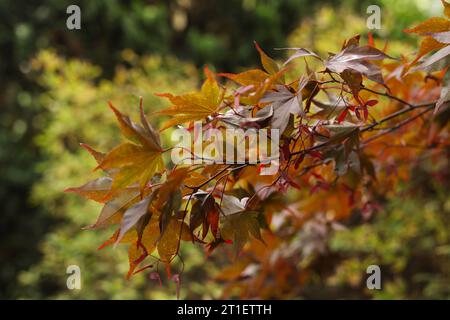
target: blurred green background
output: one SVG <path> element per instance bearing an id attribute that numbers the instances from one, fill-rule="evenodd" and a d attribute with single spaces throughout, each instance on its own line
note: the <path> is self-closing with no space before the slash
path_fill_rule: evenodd
<path id="1" fill-rule="evenodd" d="M 78 146 L 81 141 L 105 151 L 118 141 L 119 133 L 105 102 L 112 100 L 121 110 L 135 114 L 139 95 L 143 96 L 146 112 L 163 108 L 165 102 L 155 97 L 154 92 L 183 92 L 197 87 L 202 76 L 198 72 L 204 64 L 224 73 L 259 64 L 253 44 L 254 39 L 271 55 L 281 59 L 283 52 L 271 50 L 276 47 L 301 46 L 324 53 L 338 49 L 345 38 L 360 33 L 366 37 L 367 5 L 378 4 L 382 9 L 382 30 L 372 30 L 378 40 L 389 39 L 390 52 L 394 54 L 413 52 L 418 39 L 402 34 L 403 29 L 440 12 L 440 2 L 436 0 L 328 0 L 135 0 L 127 1 L 111 0 L 81 1 L 49 0 L 45 1 L 3 0 L 0 4 L 0 204 L 0 299 L 35 298 L 138 299 L 175 298 L 175 284 L 164 282 L 162 287 L 142 275 L 127 281 L 124 277 L 128 268 L 126 248 L 95 250 L 109 235 L 109 231 L 93 233 L 80 228 L 92 222 L 100 208 L 95 204 L 62 192 L 66 187 L 80 184 L 92 176 L 93 160 Z M 294 298 L 450 298 L 449 283 L 450 231 L 448 217 L 450 210 L 448 180 L 432 185 L 417 184 L 418 197 L 393 200 L 372 222 L 336 234 L 329 242 L 329 252 L 335 259 L 332 274 L 320 275 L 320 280 L 311 282 Z M 201 247 L 182 247 L 186 267 L 182 280 L 181 298 L 215 298 L 220 296 L 223 284 L 213 280 L 224 257 L 211 256 L 206 262 Z M 361 287 L 363 271 L 371 261 L 378 261 L 390 271 L 384 290 L 369 293 Z M 66 267 L 72 264 L 80 265 L 82 272 L 82 290 L 68 290 L 66 286 Z M 81 30 L 68 30 L 66 9 L 72 3 L 81 7 Z M 425 177 L 430 168 L 417 168 Z"/>

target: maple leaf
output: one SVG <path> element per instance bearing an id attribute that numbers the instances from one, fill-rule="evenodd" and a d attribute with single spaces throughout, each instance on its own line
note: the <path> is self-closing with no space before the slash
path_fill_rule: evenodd
<path id="1" fill-rule="evenodd" d="M 277 91 L 270 91 L 259 101 L 262 103 L 271 103 L 270 107 L 273 108 L 273 115 L 271 119 L 271 124 L 272 128 L 279 129 L 281 134 L 284 132 L 288 124 L 291 115 L 299 115 L 304 116 L 306 115 L 303 109 L 302 98 L 302 90 L 308 82 L 308 77 L 302 77 L 299 81 L 297 90 L 295 92 L 291 92 L 287 87 L 279 85 L 275 87 Z M 257 116 L 262 117 L 272 110 L 268 106 L 257 113 Z"/>
<path id="2" fill-rule="evenodd" d="M 245 206 L 249 198 L 243 198 L 240 200 L 236 197 L 228 195 L 223 195 L 223 202 L 222 211 L 224 215 L 220 219 L 220 232 L 223 239 L 232 241 L 236 256 L 241 251 L 244 245 L 249 239 L 250 235 L 263 242 L 260 232 L 260 229 L 258 219 L 258 213 L 253 211 L 248 211 Z"/>
<path id="3" fill-rule="evenodd" d="M 445 0 L 441 0 L 442 3 L 444 7 L 444 13 L 448 19 L 449 17 L 450 19 L 450 3 L 449 3 Z"/>
<path id="4" fill-rule="evenodd" d="M 96 160 L 97 164 L 100 164 L 103 160 L 105 156 L 105 154 L 101 152 L 97 151 L 88 145 L 84 143 L 80 143 L 81 148 L 82 147 L 90 153 L 94 158 Z"/>
<path id="5" fill-rule="evenodd" d="M 161 155 L 162 151 L 158 134 L 153 129 L 146 119 L 141 106 L 141 126 L 131 121 L 128 116 L 121 114 L 110 102 L 110 106 L 116 115 L 123 135 L 132 142 L 125 142 L 114 148 L 102 158 L 97 168 L 105 170 L 114 170 L 113 180 L 110 192 L 113 194 L 118 190 L 124 188 L 134 183 L 138 183 L 142 191 L 155 174 L 163 170 L 164 166 Z"/>
<path id="6" fill-rule="evenodd" d="M 364 75 L 371 80 L 381 84 L 384 84 L 380 67 L 369 62 L 375 60 L 382 60 L 387 58 L 392 59 L 392 58 L 376 48 L 369 46 L 363 46 L 349 45 L 337 54 L 331 56 L 325 63 L 326 68 L 332 72 L 340 74 L 347 70 L 354 71 Z"/>
<path id="7" fill-rule="evenodd" d="M 169 279 L 174 280 L 179 290 L 180 280 L 179 275 L 170 276 L 170 263 L 178 255 L 181 241 L 190 241 L 205 245 L 209 252 L 221 244 L 232 243 L 236 254 L 245 248 L 247 253 L 235 274 L 236 279 L 257 276 L 263 283 L 265 274 L 276 273 L 283 283 L 297 277 L 277 274 L 277 269 L 282 270 L 284 255 L 274 255 L 268 250 L 278 250 L 286 244 L 276 235 L 296 235 L 300 228 L 312 228 L 307 220 L 318 212 L 327 212 L 327 219 L 314 226 L 321 233 L 329 219 L 342 219 L 358 211 L 356 206 L 377 197 L 382 198 L 394 185 L 397 176 L 405 175 L 406 163 L 417 159 L 422 148 L 410 148 L 399 158 L 387 144 L 400 145 L 419 142 L 428 129 L 429 146 L 443 145 L 448 132 L 442 132 L 448 122 L 448 108 L 441 112 L 442 106 L 448 107 L 449 95 L 448 78 L 444 78 L 447 67 L 438 73 L 410 75 L 406 71 L 429 54 L 422 65 L 432 66 L 448 57 L 449 37 L 447 18 L 433 18 L 410 31 L 425 37 L 413 63 L 403 60 L 390 65 L 374 62 L 390 57 L 374 47 L 374 39 L 369 39 L 369 46 L 359 46 L 359 35 L 345 41 L 341 51 L 324 61 L 314 53 L 302 48 L 287 48 L 295 51 L 284 64 L 301 57 L 313 56 L 323 61 L 326 71 L 314 72 L 306 65 L 306 75 L 293 82 L 285 83 L 285 70 L 256 43 L 262 67 L 237 74 L 219 74 L 239 84 L 230 88 L 233 94 L 225 95 L 226 89 L 219 86 L 213 73 L 205 68 L 206 79 L 198 91 L 180 95 L 161 94 L 172 102 L 172 106 L 158 113 L 172 117 L 164 127 L 200 120 L 207 123 L 208 127 L 223 132 L 229 127 L 260 128 L 271 127 L 282 131 L 280 169 L 275 177 L 259 176 L 261 167 L 246 163 L 241 166 L 210 164 L 178 166 L 171 170 L 164 170 L 160 137 L 146 120 L 141 103 L 140 110 L 141 123 L 137 125 L 111 105 L 119 123 L 121 131 L 127 140 L 105 155 L 86 145 L 82 145 L 95 159 L 99 167 L 109 175 L 66 190 L 105 204 L 95 224 L 86 228 L 99 228 L 115 224 L 120 226 L 99 248 L 127 242 L 130 267 L 128 277 L 154 265 L 138 266 L 156 250 L 155 264 L 164 262 Z M 284 216 L 287 201 L 295 198 L 282 196 L 291 186 L 297 189 L 299 202 L 289 207 L 295 210 Z M 263 242 L 260 229 L 270 224 L 278 232 L 267 236 L 267 251 L 253 238 Z M 378 112 L 371 115 L 372 122 L 365 125 L 348 114 L 352 111 L 359 120 L 367 120 L 369 107 L 386 102 Z M 412 130 L 396 130 L 416 119 L 430 121 L 431 125 L 418 126 Z M 302 253 L 311 251 L 311 241 L 290 241 L 289 246 L 300 247 Z M 378 92 L 375 85 L 364 87 L 363 77 L 383 84 L 388 91 Z M 304 118 L 298 126 L 292 126 L 293 119 L 300 116 Z M 390 73 L 384 85 L 381 68 Z M 149 278 L 161 281 L 158 273 L 152 272 Z M 434 117 L 424 115 L 436 105 Z M 449 15 L 449 4 L 443 1 L 445 15 Z M 325 95 L 329 97 L 329 102 L 315 101 Z M 394 131 L 407 133 L 401 136 L 387 135 Z M 396 165 L 395 160 L 403 160 L 404 164 Z M 319 109 L 310 110 L 311 102 Z M 344 83 L 334 78 L 337 73 Z M 259 268 L 257 275 L 252 268 Z"/>
<path id="8" fill-rule="evenodd" d="M 439 50 L 427 58 L 417 67 L 412 70 L 412 71 L 419 70 L 427 69 L 431 67 L 450 55 L 450 45 L 448 45 L 443 48 Z"/>
<path id="9" fill-rule="evenodd" d="M 445 44 L 437 40 L 434 37 L 430 36 L 426 36 L 422 41 L 419 50 L 415 59 L 411 63 L 411 65 L 416 63 L 420 58 L 435 50 L 438 50 L 446 46 L 445 45 Z"/>
<path id="10" fill-rule="evenodd" d="M 261 63 L 264 69 L 267 73 L 272 75 L 277 73 L 280 70 L 278 64 L 263 51 L 256 41 L 255 40 L 255 45 L 260 55 Z"/>
<path id="11" fill-rule="evenodd" d="M 122 133 L 124 137 L 135 143 L 138 143 L 144 146 L 147 146 L 149 150 L 161 151 L 160 139 L 158 134 L 156 132 L 148 122 L 143 111 L 142 100 L 141 98 L 140 106 L 141 126 L 135 123 L 126 115 L 121 113 L 118 109 L 113 106 L 112 102 L 108 102 L 110 107 L 115 114 L 119 124 Z"/>
<path id="12" fill-rule="evenodd" d="M 230 79 L 243 86 L 248 86 L 252 85 L 256 87 L 258 86 L 271 76 L 267 73 L 259 69 L 252 69 L 238 74 L 226 73 L 221 73 L 217 75 L 222 76 Z"/>
<path id="13" fill-rule="evenodd" d="M 425 35 L 423 34 L 436 33 L 448 31 L 450 30 L 450 20 L 449 20 L 445 18 L 437 17 L 433 17 L 421 23 L 417 26 L 411 29 L 407 29 L 403 32 L 410 33 L 415 33 Z"/>
<path id="14" fill-rule="evenodd" d="M 212 72 L 207 68 L 205 68 L 205 73 L 207 77 L 199 92 L 193 92 L 181 95 L 175 96 L 169 93 L 156 94 L 158 96 L 168 98 L 173 105 L 167 109 L 156 112 L 156 114 L 171 116 L 171 119 L 164 124 L 161 130 L 164 130 L 172 126 L 184 123 L 203 119 L 216 113 L 222 99 L 219 86 Z"/>
<path id="15" fill-rule="evenodd" d="M 209 228 L 216 239 L 217 237 L 219 218 L 219 210 L 214 198 L 210 193 L 200 191 L 195 194 L 195 196 L 198 200 L 193 204 L 190 216 L 189 227 L 192 233 L 198 226 L 202 225 L 202 237 L 204 240 L 207 235 Z"/>
<path id="16" fill-rule="evenodd" d="M 137 202 L 140 197 L 140 191 L 138 187 L 129 187 L 124 190 L 115 197 L 107 201 L 103 207 L 97 220 L 93 225 L 86 226 L 84 229 L 95 229 L 109 225 L 118 222 L 120 222 L 114 219 L 114 217 L 121 213 L 125 211 L 127 207 L 131 206 L 133 203 Z"/>
<path id="17" fill-rule="evenodd" d="M 218 116 L 221 121 L 230 126 L 239 128 L 242 127 L 252 127 L 261 128 L 266 127 L 269 123 L 269 121 L 273 115 L 273 108 L 270 106 L 268 111 L 263 114 L 259 116 L 252 117 L 253 106 L 240 106 L 233 110 L 228 110 L 225 114 Z"/>
<path id="18" fill-rule="evenodd" d="M 180 240 L 192 240 L 189 228 L 186 223 L 179 219 L 172 217 L 168 222 L 166 227 L 159 240 L 157 245 L 157 249 L 162 261 L 168 262 L 178 253 L 179 245 Z"/>
<path id="19" fill-rule="evenodd" d="M 139 184 L 141 191 L 145 188 L 147 184 L 157 172 L 163 171 L 164 166 L 160 149 L 151 149 L 147 146 L 142 146 L 127 142 L 120 145 L 111 150 L 105 157 L 103 161 L 99 164 L 98 168 L 107 169 L 118 169 L 118 172 L 114 175 L 111 190 L 110 192 L 113 193 L 118 190 L 124 188 L 137 182 Z"/>
<path id="20" fill-rule="evenodd" d="M 322 59 L 315 53 L 311 51 L 304 48 L 276 48 L 276 50 L 292 50 L 296 51 L 284 62 L 284 65 L 288 64 L 288 63 L 297 58 L 311 56 L 316 58 L 322 61 Z"/>
<path id="21" fill-rule="evenodd" d="M 334 124 L 324 125 L 323 127 L 330 132 L 330 137 L 320 137 L 317 139 L 322 140 L 328 144 L 333 144 L 344 140 L 350 136 L 353 135 L 358 134 L 359 130 L 359 126 L 356 125 L 350 122 L 345 122 L 345 121 L 339 124 Z"/>
<path id="22" fill-rule="evenodd" d="M 422 42 L 418 53 L 415 59 L 411 64 L 417 62 L 420 58 L 433 51 L 439 50 L 426 59 L 417 67 L 411 70 L 413 71 L 426 69 L 431 67 L 443 59 L 450 54 L 450 20 L 445 18 L 437 17 L 432 17 L 413 28 L 404 30 L 406 33 L 415 33 L 424 36 L 426 36 Z M 449 10 L 450 5 L 446 1 L 442 0 L 445 16 L 449 17 Z"/>
<path id="23" fill-rule="evenodd" d="M 90 181 L 83 185 L 79 187 L 73 187 L 65 189 L 65 192 L 74 192 L 79 194 L 89 199 L 99 202 L 105 202 L 105 197 L 109 194 L 111 187 L 112 183 L 112 179 L 109 177 L 103 177 Z"/>
<path id="24" fill-rule="evenodd" d="M 124 212 L 121 222 L 120 231 L 116 241 L 114 245 L 117 245 L 123 237 L 127 231 L 134 227 L 143 216 L 148 213 L 149 206 L 154 197 L 154 193 L 151 194 L 129 208 Z"/>
<path id="25" fill-rule="evenodd" d="M 258 69 L 249 70 L 238 74 L 224 73 L 218 75 L 228 78 L 245 87 L 249 87 L 253 90 L 248 90 L 245 95 L 241 96 L 240 99 L 243 103 L 248 105 L 257 104 L 263 95 L 272 88 L 275 84 L 282 84 L 284 75 L 287 69 L 282 69 L 275 73 L 270 75 L 263 71 Z"/>

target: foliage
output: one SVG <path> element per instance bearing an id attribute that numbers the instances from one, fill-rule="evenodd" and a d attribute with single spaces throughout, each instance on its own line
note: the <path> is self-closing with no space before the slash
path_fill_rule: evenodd
<path id="1" fill-rule="evenodd" d="M 384 199 L 392 195 L 399 182 L 407 180 L 410 168 L 426 156 L 438 161 L 448 146 L 449 83 L 447 78 L 449 17 L 446 9 L 446 18 L 433 18 L 408 31 L 433 37 L 439 44 L 426 51 L 423 46 L 415 60 L 395 59 L 376 47 L 371 36 L 367 45 L 360 44 L 360 35 L 345 41 L 340 51 L 325 58 L 305 48 L 289 48 L 291 57 L 281 66 L 256 45 L 263 68 L 247 70 L 237 74 L 223 73 L 216 75 L 205 67 L 205 79 L 200 90 L 176 95 L 168 93 L 159 94 L 172 103 L 158 114 L 172 116 L 160 130 L 184 124 L 191 129 L 194 121 L 201 119 L 205 127 L 224 131 L 227 127 L 280 129 L 280 166 L 275 175 L 267 176 L 259 175 L 264 163 L 225 164 L 207 163 L 190 166 L 161 164 L 163 154 L 169 150 L 148 121 L 141 106 L 139 125 L 111 105 L 126 141 L 104 154 L 89 147 L 105 176 L 69 190 L 104 204 L 100 216 L 91 229 L 114 225 L 116 230 L 102 247 L 123 243 L 128 244 L 130 265 L 128 276 L 164 265 L 169 279 L 179 279 L 179 275 L 171 276 L 172 263 L 178 258 L 181 240 L 205 245 L 209 252 L 232 249 L 239 260 L 234 269 L 219 276 L 230 281 L 224 294 L 268 298 L 290 296 L 295 292 L 293 281 L 301 286 L 308 278 L 308 261 L 301 259 L 305 272 L 298 272 L 298 256 L 304 258 L 323 249 L 322 243 L 299 231 L 319 229 L 322 237 L 338 228 L 337 222 L 347 219 L 356 211 L 365 219 L 380 210 Z M 320 61 L 313 70 L 287 72 L 292 59 L 316 59 Z M 421 57 L 437 49 L 435 53 L 420 61 Z M 232 80 L 222 84 L 217 77 Z M 436 70 L 422 71 L 433 66 Z"/>
<path id="2" fill-rule="evenodd" d="M 11 262 L 4 265 L 0 273 L 0 297 L 17 297 L 16 275 L 41 259 L 37 245 L 46 233 L 59 225 L 43 204 L 32 203 L 29 199 L 33 184 L 41 179 L 35 164 L 47 161 L 41 154 L 41 147 L 35 143 L 34 137 L 45 130 L 45 124 L 48 119 L 48 109 L 35 102 L 44 89 L 34 81 L 29 62 L 40 50 L 52 48 L 65 57 L 87 60 L 102 68 L 102 78 L 111 79 L 116 65 L 122 63 L 120 52 L 129 47 L 139 54 L 172 54 L 184 59 L 202 63 L 211 61 L 218 65 L 226 65 L 230 68 L 235 68 L 244 62 L 248 63 L 253 57 L 251 50 L 245 47 L 250 40 L 257 39 L 267 45 L 276 46 L 279 39 L 283 39 L 303 13 L 302 8 L 316 1 L 256 1 L 250 8 L 241 1 L 220 0 L 220 7 L 211 6 L 211 1 L 195 1 L 195 6 L 185 5 L 194 1 L 178 1 L 174 0 L 156 1 L 135 0 L 131 1 L 109 0 L 88 1 L 50 0 L 45 1 L 5 0 L 0 2 L 0 16 L 2 23 L 0 34 L 0 49 L 2 60 L 0 67 L 0 99 L 2 106 L 0 110 L 0 161 L 3 171 L 0 180 L 0 200 L 3 205 L 0 259 Z M 82 15 L 82 31 L 67 30 L 65 22 L 67 18 L 66 8 L 72 4 L 80 5 Z M 242 33 L 232 17 L 240 16 L 240 21 L 247 24 L 247 32 Z M 188 18 L 182 29 L 177 29 L 174 22 L 180 15 Z M 232 40 L 220 28 L 234 29 Z M 263 24 L 271 27 L 272 33 L 260 32 Z M 290 21 L 279 19 L 277 15 L 288 17 Z M 224 6 L 231 15 L 223 15 Z M 207 12 L 197 17 L 196 12 Z M 16 217 L 26 217 L 25 222 Z M 210 21 L 205 24 L 205 16 Z"/>
<path id="3" fill-rule="evenodd" d="M 175 282 L 164 283 L 164 290 L 160 289 L 157 280 L 149 285 L 147 278 L 128 283 L 123 275 L 127 271 L 126 253 L 121 247 L 106 255 L 101 252 L 91 251 L 93 242 L 97 247 L 102 244 L 105 232 L 97 234 L 87 231 L 79 232 L 80 228 L 92 222 L 92 213 L 98 210 L 98 206 L 62 194 L 60 190 L 70 184 L 78 184 L 92 174 L 88 169 L 92 164 L 87 153 L 79 148 L 79 143 L 84 142 L 110 148 L 119 137 L 114 127 L 114 115 L 104 112 L 104 102 L 108 97 L 121 104 L 134 105 L 141 94 L 146 100 L 145 110 L 151 106 L 154 111 L 165 106 L 163 102 L 148 92 L 148 88 L 187 90 L 195 87 L 197 73 L 192 65 L 180 62 L 171 57 L 150 56 L 139 58 L 131 50 L 122 51 L 123 63 L 117 67 L 113 80 L 101 79 L 101 68 L 76 59 L 65 59 L 52 51 L 43 51 L 32 61 L 33 73 L 47 92 L 41 96 L 41 102 L 48 110 L 50 115 L 43 133 L 37 137 L 37 142 L 44 152 L 45 160 L 39 168 L 42 175 L 40 183 L 36 184 L 33 191 L 33 201 L 43 206 L 61 222 L 56 229 L 46 235 L 40 246 L 43 256 L 42 262 L 19 274 L 20 298 L 85 298 L 89 299 L 110 298 L 116 299 L 147 298 L 175 298 Z M 183 251 L 190 265 L 185 268 L 186 275 L 195 279 L 201 279 L 205 275 L 202 271 L 203 259 L 196 248 L 188 248 Z M 82 291 L 68 291 L 65 286 L 66 278 L 65 268 L 72 264 L 79 265 L 82 271 Z M 208 285 L 209 291 L 194 282 L 191 287 L 188 283 L 190 298 L 211 297 L 217 290 L 216 285 Z M 90 123 L 101 124 L 102 130 Z"/>

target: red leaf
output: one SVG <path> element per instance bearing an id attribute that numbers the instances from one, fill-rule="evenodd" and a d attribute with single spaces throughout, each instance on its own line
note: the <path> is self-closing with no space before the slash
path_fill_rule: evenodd
<path id="1" fill-rule="evenodd" d="M 368 45 L 372 47 L 376 47 L 375 46 L 373 35 L 371 32 L 368 32 Z"/>
<path id="2" fill-rule="evenodd" d="M 367 106 L 373 106 L 377 104 L 378 102 L 378 100 L 372 99 L 374 100 L 369 100 L 364 104 Z"/>
<path id="3" fill-rule="evenodd" d="M 211 231 L 215 238 L 217 238 L 218 227 L 219 223 L 219 212 L 215 206 L 214 207 L 211 211 L 208 212 L 207 217 L 207 218 Z"/>
<path id="4" fill-rule="evenodd" d="M 309 151 L 308 154 L 313 157 L 321 159 L 323 159 L 323 158 L 322 154 L 318 151 L 312 150 L 313 151 Z"/>
<path id="5" fill-rule="evenodd" d="M 340 123 L 344 120 L 347 115 L 348 111 L 348 109 L 344 109 L 340 114 L 337 119 L 338 123 Z"/>
<path id="6" fill-rule="evenodd" d="M 364 120 L 367 120 L 368 118 L 368 111 L 367 107 L 365 107 L 363 108 Z"/>

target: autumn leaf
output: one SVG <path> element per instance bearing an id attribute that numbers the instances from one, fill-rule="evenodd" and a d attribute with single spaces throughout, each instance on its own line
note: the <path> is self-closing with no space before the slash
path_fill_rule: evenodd
<path id="1" fill-rule="evenodd" d="M 170 276 L 171 263 L 179 253 L 181 240 L 204 245 L 209 255 L 216 247 L 232 245 L 235 255 L 243 250 L 242 263 L 234 277 L 245 290 L 264 294 L 260 289 L 270 279 L 270 292 L 286 288 L 289 281 L 304 282 L 316 256 L 324 246 L 322 238 L 335 221 L 362 214 L 378 200 L 386 197 L 403 181 L 407 181 L 412 163 L 416 165 L 425 151 L 447 145 L 449 92 L 447 62 L 450 52 L 448 22 L 446 18 L 433 18 L 408 31 L 424 37 L 413 63 L 404 58 L 388 65 L 379 61 L 391 57 L 377 48 L 371 36 L 368 46 L 360 46 L 360 35 L 345 40 L 340 51 L 325 60 L 307 49 L 295 48 L 285 64 L 297 58 L 314 57 L 323 61 L 318 69 L 294 70 L 295 64 L 283 68 L 255 43 L 263 69 L 251 69 L 237 74 L 223 73 L 218 75 L 231 80 L 220 86 L 213 72 L 205 68 L 205 80 L 197 91 L 176 95 L 160 94 L 173 104 L 157 114 L 171 117 L 161 129 L 201 120 L 209 128 L 226 134 L 229 128 L 258 129 L 272 128 L 281 130 L 279 167 L 273 177 L 261 174 L 265 163 L 175 165 L 166 170 L 162 161 L 163 151 L 158 133 L 149 124 L 140 103 L 140 123 L 135 123 L 110 104 L 126 140 L 105 154 L 86 145 L 82 145 L 96 160 L 98 169 L 103 169 L 108 175 L 67 190 L 104 204 L 97 221 L 86 229 L 95 229 L 115 225 L 116 231 L 100 247 L 129 243 L 129 276 L 163 263 L 170 278 L 180 285 L 178 275 Z M 442 66 L 439 72 L 407 72 L 420 60 L 423 68 Z M 313 259 L 300 268 L 304 274 L 297 274 L 297 261 L 291 258 L 306 255 Z M 449 3 L 443 1 L 445 13 L 448 18 Z M 160 280 L 159 275 L 153 271 L 149 278 Z M 257 276 L 257 281 L 240 281 Z M 384 83 L 382 70 L 389 74 Z M 267 229 L 263 240 L 260 229 Z M 249 145 L 241 144 L 247 153 Z M 248 282 L 255 287 L 247 290 Z M 379 91 L 381 83 L 386 90 Z M 141 266 L 146 259 L 153 260 Z M 365 78 L 373 80 L 363 84 Z"/>
<path id="2" fill-rule="evenodd" d="M 108 177 L 102 177 L 91 181 L 79 187 L 66 188 L 65 192 L 74 192 L 79 194 L 87 198 L 101 203 L 105 202 L 105 200 L 111 189 L 112 183 L 112 179 Z"/>
<path id="3" fill-rule="evenodd" d="M 417 67 L 412 70 L 421 70 L 426 69 L 436 64 L 445 58 L 450 55 L 450 45 L 441 49 L 433 54 L 427 58 Z"/>
<path id="4" fill-rule="evenodd" d="M 215 76 L 206 66 L 204 69 L 205 76 L 206 74 L 206 79 L 201 88 L 201 92 L 207 101 L 212 105 L 219 105 L 220 101 L 220 89 L 218 84 L 215 78 Z"/>
<path id="5" fill-rule="evenodd" d="M 177 96 L 175 96 L 169 93 L 157 94 L 157 96 L 167 98 L 173 105 L 166 109 L 155 113 L 157 114 L 171 116 L 171 119 L 164 124 L 161 130 L 164 130 L 170 127 L 180 124 L 203 119 L 216 113 L 220 104 L 221 96 L 218 84 L 212 72 L 205 68 L 205 71 L 207 78 L 203 84 L 200 92 L 193 92 Z"/>
<path id="6" fill-rule="evenodd" d="M 422 57 L 433 51 L 438 50 L 444 47 L 445 45 L 444 43 L 440 42 L 433 37 L 429 36 L 426 36 L 422 41 L 419 50 L 415 59 L 411 64 L 413 64 L 419 60 Z"/>
<path id="7" fill-rule="evenodd" d="M 96 160 L 97 164 L 100 164 L 103 160 L 105 156 L 105 154 L 101 152 L 97 151 L 88 145 L 84 143 L 80 143 L 80 146 L 87 150 L 94 158 Z"/>
<path id="8" fill-rule="evenodd" d="M 190 214 L 189 223 L 189 227 L 192 233 L 193 231 L 200 226 L 202 226 L 202 239 L 205 239 L 210 228 L 215 239 L 217 236 L 219 217 L 219 210 L 213 196 L 209 193 L 205 192 L 197 192 L 194 197 L 198 200 L 193 204 Z"/>
<path id="9" fill-rule="evenodd" d="M 277 50 L 292 50 L 296 51 L 284 62 L 284 65 L 286 65 L 293 60 L 298 58 L 310 56 L 314 57 L 320 60 L 322 60 L 317 54 L 311 51 L 304 48 L 277 48 Z"/>
<path id="10" fill-rule="evenodd" d="M 253 128 L 262 128 L 267 127 L 273 115 L 273 110 L 272 106 L 269 106 L 267 111 L 259 116 L 252 117 L 253 110 L 253 106 L 245 107 L 241 107 L 236 110 L 231 110 L 222 115 L 218 116 L 220 120 L 231 127 L 238 128 L 246 128 L 244 127 Z M 238 110 L 238 114 L 234 112 Z"/>
<path id="11" fill-rule="evenodd" d="M 135 123 L 126 115 L 122 114 L 119 110 L 115 108 L 111 102 L 109 102 L 109 106 L 115 114 L 119 124 L 122 133 L 124 137 L 135 143 L 138 143 L 144 146 L 147 146 L 149 150 L 157 151 L 161 151 L 160 140 L 158 135 L 147 121 L 143 113 L 142 101 L 140 107 L 141 120 L 143 127 Z"/>
<path id="12" fill-rule="evenodd" d="M 154 175 L 164 169 L 164 165 L 162 159 L 162 150 L 159 137 L 148 122 L 143 112 L 142 103 L 141 99 L 140 111 L 142 127 L 130 120 L 130 118 L 119 111 L 110 103 L 110 107 L 116 115 L 122 134 L 131 142 L 125 142 L 114 148 L 105 155 L 99 153 L 86 145 L 83 146 L 96 158 L 98 165 L 96 169 L 100 168 L 112 175 L 113 179 L 109 195 L 114 196 L 117 191 L 127 187 L 135 183 L 139 185 L 141 192 Z"/>
<path id="13" fill-rule="evenodd" d="M 124 190 L 116 197 L 106 202 L 99 215 L 96 222 L 92 225 L 85 227 L 85 229 L 94 229 L 110 225 L 113 217 L 120 213 L 123 213 L 124 210 L 138 200 L 140 195 L 140 189 L 131 187 Z"/>
<path id="14" fill-rule="evenodd" d="M 277 63 L 264 52 L 255 40 L 255 45 L 260 55 L 261 63 L 264 69 L 267 73 L 272 75 L 277 73 L 280 70 Z"/>
<path id="15" fill-rule="evenodd" d="M 255 87 L 257 87 L 267 79 L 271 76 L 267 73 L 259 69 L 252 69 L 238 74 L 226 73 L 221 73 L 217 75 L 222 76 L 230 79 L 243 86 L 248 86 L 252 85 Z"/>
<path id="16" fill-rule="evenodd" d="M 157 249 L 160 256 L 161 260 L 168 262 L 178 253 L 179 243 L 182 237 L 182 234 L 186 232 L 186 228 L 188 231 L 189 229 L 186 224 L 180 220 L 172 216 L 168 222 L 167 226 L 158 242 Z"/>
<path id="17" fill-rule="evenodd" d="M 332 55 L 325 63 L 326 68 L 332 72 L 338 73 L 340 74 L 347 70 L 351 70 L 364 75 L 372 81 L 383 84 L 383 80 L 380 67 L 368 61 L 381 60 L 388 58 L 393 59 L 376 48 L 369 46 L 364 46 L 360 47 L 354 46 L 348 46 L 336 55 Z"/>
<path id="18" fill-rule="evenodd" d="M 284 132 L 288 124 L 291 115 L 299 115 L 304 116 L 306 115 L 303 109 L 302 96 L 302 90 L 308 82 L 307 77 L 302 77 L 298 83 L 297 91 L 292 92 L 284 86 L 280 85 L 276 87 L 276 91 L 270 91 L 259 101 L 263 103 L 271 103 L 270 107 L 273 108 L 273 115 L 271 121 L 271 127 L 275 129 L 279 129 L 281 134 Z M 266 108 L 258 112 L 256 116 L 262 117 L 270 109 L 267 106 Z"/>
<path id="19" fill-rule="evenodd" d="M 426 59 L 417 67 L 411 70 L 412 71 L 428 69 L 429 68 L 450 54 L 450 50 L 448 45 L 450 42 L 450 20 L 445 18 L 437 17 L 433 17 L 412 28 L 404 31 L 408 33 L 415 33 L 426 37 L 422 41 L 419 51 L 415 59 L 411 64 L 411 65 L 417 62 L 420 58 L 433 51 L 439 50 Z M 442 0 L 445 16 L 449 17 L 449 5 L 446 1 Z"/>
<path id="20" fill-rule="evenodd" d="M 450 19 L 450 3 L 449 3 L 445 0 L 441 0 L 442 3 L 444 7 L 444 13 L 448 19 L 449 17 Z"/>
<path id="21" fill-rule="evenodd" d="M 129 270 L 127 274 L 127 279 L 128 279 L 132 276 L 134 271 L 144 259 L 149 255 L 143 246 L 138 244 L 139 243 L 132 243 L 129 248 L 128 250 L 128 254 L 129 264 L 130 265 Z"/>
<path id="22" fill-rule="evenodd" d="M 149 205 L 153 199 L 154 195 L 153 193 L 143 199 L 126 210 L 122 218 L 119 235 L 115 243 L 116 246 L 128 230 L 135 226 L 138 222 L 144 215 L 148 213 Z"/>
<path id="23" fill-rule="evenodd" d="M 105 157 L 98 167 L 105 170 L 110 169 L 118 169 L 118 172 L 114 175 L 112 184 L 111 193 L 114 193 L 115 191 L 126 187 L 137 182 L 141 190 L 141 192 L 150 180 L 151 180 L 155 173 L 163 171 L 164 166 L 160 150 L 153 150 L 146 146 L 140 146 L 132 143 L 126 142 L 112 149 Z"/>
<path id="24" fill-rule="evenodd" d="M 221 237 L 226 240 L 230 240 L 233 242 L 234 250 L 236 255 L 240 252 L 245 244 L 249 239 L 250 235 L 261 241 L 262 241 L 258 219 L 258 213 L 256 212 L 246 210 L 245 205 L 248 198 L 239 199 L 233 196 L 228 195 L 224 195 L 222 210 L 224 214 L 220 219 L 220 229 Z"/>
<path id="25" fill-rule="evenodd" d="M 425 34 L 432 33 L 436 33 L 448 31 L 450 30 L 450 20 L 443 18 L 437 17 L 433 17 L 421 23 L 417 26 L 411 29 L 407 29 L 403 31 L 410 33 Z"/>
<path id="26" fill-rule="evenodd" d="M 157 198 L 157 202 L 156 206 L 161 207 L 168 201 L 170 197 L 173 197 L 175 191 L 182 187 L 183 183 L 189 176 L 189 168 L 181 168 L 181 167 L 173 170 L 168 174 L 167 178 L 157 189 L 158 194 Z"/>

